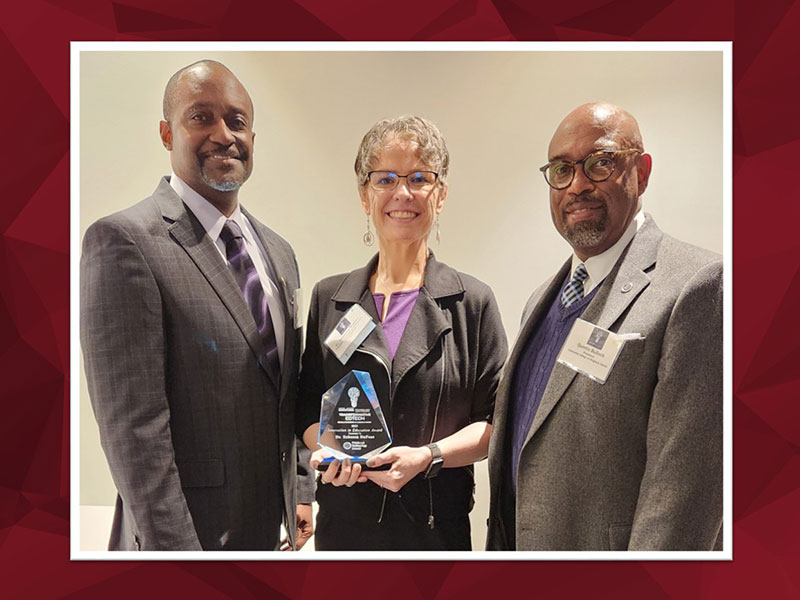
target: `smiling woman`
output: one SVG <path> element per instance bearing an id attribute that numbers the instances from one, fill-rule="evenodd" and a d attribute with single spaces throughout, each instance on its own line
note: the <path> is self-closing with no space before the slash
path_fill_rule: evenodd
<path id="1" fill-rule="evenodd" d="M 355 168 L 363 210 L 375 225 L 383 256 L 395 256 L 413 251 L 424 254 L 427 250 L 427 240 L 432 224 L 442 210 L 448 192 L 447 179 L 449 167 L 449 154 L 444 140 L 435 124 L 418 117 L 402 117 L 397 119 L 386 119 L 379 122 L 364 136 L 356 159 Z M 411 248 L 403 242 L 416 242 Z M 396 257 L 400 262 L 407 259 Z"/>
<path id="2" fill-rule="evenodd" d="M 428 235 L 446 200 L 449 155 L 443 138 L 435 124 L 416 116 L 379 121 L 363 138 L 355 164 L 359 195 L 364 212 L 375 225 L 380 250 L 366 267 L 320 281 L 312 295 L 301 381 L 298 429 L 309 449 L 317 449 L 321 394 L 353 369 L 370 373 L 395 445 L 368 460 L 366 470 L 358 463 L 334 461 L 319 479 L 316 548 L 322 550 L 467 550 L 471 549 L 469 514 L 473 504 L 473 463 L 487 456 L 495 393 L 507 347 L 497 305 L 488 286 L 437 261 L 427 248 Z M 356 303 L 377 323 L 360 348 L 343 363 L 322 342 Z M 314 468 L 330 454 L 318 449 L 310 461 Z M 388 470 L 367 470 L 385 466 Z"/>
<path id="3" fill-rule="evenodd" d="M 447 193 L 447 184 L 438 179 L 438 174 L 419 160 L 415 142 L 400 139 L 389 142 L 376 158 L 373 164 L 375 170 L 370 171 L 366 182 L 361 186 L 360 193 L 362 205 L 367 216 L 371 216 L 378 235 L 379 242 L 385 254 L 404 253 L 404 243 L 416 243 L 415 250 L 426 250 L 426 241 L 434 220 L 442 210 Z"/>

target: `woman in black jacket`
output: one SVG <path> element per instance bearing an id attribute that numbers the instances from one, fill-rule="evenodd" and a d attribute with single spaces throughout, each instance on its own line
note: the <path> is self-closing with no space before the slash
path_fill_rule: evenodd
<path id="1" fill-rule="evenodd" d="M 370 219 L 376 230 L 379 252 L 364 268 L 324 279 L 315 286 L 311 300 L 298 403 L 298 432 L 313 453 L 311 463 L 315 469 L 330 454 L 318 445 L 321 395 L 353 369 L 369 372 L 394 444 L 365 463 L 389 470 L 370 470 L 348 460 L 334 460 L 320 477 L 317 493 L 316 549 L 326 550 L 471 550 L 469 516 L 473 503 L 473 463 L 487 456 L 495 392 L 508 348 L 495 298 L 488 286 L 437 261 L 428 248 L 428 237 L 435 223 L 447 197 L 448 150 L 436 125 L 418 117 L 381 120 L 364 136 L 355 163 L 360 199 L 367 218 L 366 244 L 373 243 Z M 325 342 L 332 330 L 343 329 L 342 317 L 357 303 L 377 325 L 344 363 Z"/>

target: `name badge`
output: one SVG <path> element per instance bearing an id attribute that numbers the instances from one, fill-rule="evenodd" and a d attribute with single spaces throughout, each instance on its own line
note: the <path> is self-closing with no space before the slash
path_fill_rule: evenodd
<path id="1" fill-rule="evenodd" d="M 633 339 L 644 339 L 640 334 L 616 334 L 579 318 L 575 322 L 557 358 L 558 362 L 580 373 L 601 384 L 605 383 L 626 341 Z"/>
<path id="2" fill-rule="evenodd" d="M 304 322 L 302 318 L 303 300 L 303 293 L 301 288 L 294 289 L 292 305 L 293 307 L 293 312 L 294 328 L 298 329 L 303 326 Z"/>
<path id="3" fill-rule="evenodd" d="M 347 362 L 355 350 L 366 338 L 376 326 L 371 317 L 360 305 L 354 304 L 339 321 L 324 341 L 325 344 L 343 364 Z"/>

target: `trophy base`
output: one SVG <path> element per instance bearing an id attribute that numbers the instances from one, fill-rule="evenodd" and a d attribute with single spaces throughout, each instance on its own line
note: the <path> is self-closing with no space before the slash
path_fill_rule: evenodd
<path id="1" fill-rule="evenodd" d="M 368 459 L 366 458 L 356 457 L 350 459 L 352 464 L 360 464 L 363 471 L 385 471 L 391 469 L 391 464 L 387 464 L 374 467 L 370 467 L 365 464 Z M 322 472 L 326 471 L 328 467 L 336 458 L 330 457 L 322 460 L 317 467 L 317 471 Z"/>

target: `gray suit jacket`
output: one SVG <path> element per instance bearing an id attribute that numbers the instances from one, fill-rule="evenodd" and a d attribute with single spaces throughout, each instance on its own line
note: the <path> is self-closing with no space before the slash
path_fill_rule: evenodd
<path id="1" fill-rule="evenodd" d="M 81 263 L 81 338 L 89 391 L 103 446 L 118 493 L 109 549 L 174 550 L 225 549 L 275 549 L 281 518 L 289 524 L 288 531 L 294 535 L 296 467 L 293 429 L 301 330 L 294 327 L 292 304 L 300 279 L 290 245 L 247 213 L 267 252 L 284 301 L 285 349 L 279 388 L 259 362 L 264 354 L 253 318 L 233 277 L 213 242 L 164 177 L 151 197 L 125 210 L 97 221 L 85 233 Z"/>
<path id="2" fill-rule="evenodd" d="M 508 410 L 514 372 L 525 345 L 565 280 L 571 264 L 568 260 L 554 278 L 535 291 L 525 308 L 520 334 L 506 366 L 497 397 L 489 466 L 492 494 L 487 549 L 536 550 L 712 550 L 721 540 L 722 486 L 722 264 L 719 256 L 676 240 L 661 232 L 649 216 L 583 313 L 582 318 L 617 333 L 641 333 L 646 339 L 627 341 L 606 383 L 601 385 L 559 363 L 555 365 L 521 453 L 515 499 L 507 484 L 509 457 Z"/>

